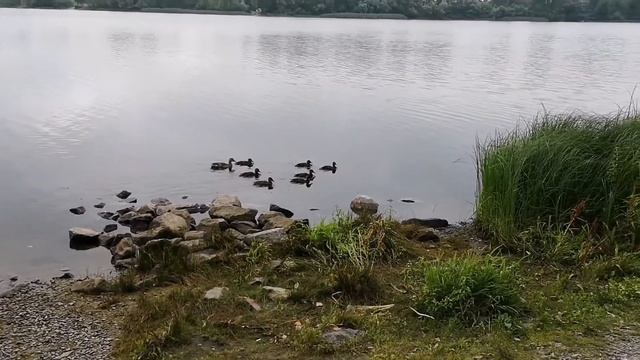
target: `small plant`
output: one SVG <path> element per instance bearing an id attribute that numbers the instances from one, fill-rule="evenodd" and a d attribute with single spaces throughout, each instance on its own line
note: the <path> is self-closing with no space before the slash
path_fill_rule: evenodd
<path id="1" fill-rule="evenodd" d="M 263 242 L 253 242 L 248 253 L 247 257 L 247 261 L 249 264 L 256 265 L 261 263 L 271 258 L 271 250 L 269 246 Z"/>
<path id="2" fill-rule="evenodd" d="M 110 285 L 112 291 L 118 293 L 130 293 L 139 289 L 136 284 L 137 280 L 135 271 L 131 270 L 128 270 L 121 273 L 112 281 Z"/>
<path id="3" fill-rule="evenodd" d="M 640 278 L 634 277 L 630 278 L 626 278 L 618 281 L 611 280 L 607 285 L 606 288 L 599 293 L 597 299 L 603 305 L 607 304 L 616 305 L 626 305 L 630 303 L 637 303 L 640 299 Z"/>
<path id="4" fill-rule="evenodd" d="M 334 290 L 342 292 L 342 295 L 352 299 L 372 300 L 377 298 L 382 290 L 382 286 L 376 277 L 371 267 L 360 267 L 349 264 L 335 267 L 332 271 L 332 278 L 334 282 Z"/>
<path id="5" fill-rule="evenodd" d="M 585 268 L 585 271 L 597 280 L 619 279 L 634 276 L 640 276 L 640 258 L 637 254 L 626 253 L 612 257 L 604 257 L 594 261 Z"/>
<path id="6" fill-rule="evenodd" d="M 468 325 L 473 325 L 490 321 L 503 314 L 514 316 L 521 314 L 523 307 L 523 302 L 519 294 L 517 282 L 514 273 L 514 268 L 501 261 L 471 257 L 455 258 L 446 261 L 420 262 L 415 270 L 419 286 L 416 308 L 421 312 L 432 316 L 439 320 L 454 319 Z"/>

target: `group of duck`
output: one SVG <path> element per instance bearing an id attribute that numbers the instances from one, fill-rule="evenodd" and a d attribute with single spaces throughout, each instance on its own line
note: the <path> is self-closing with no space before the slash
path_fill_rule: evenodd
<path id="1" fill-rule="evenodd" d="M 312 169 L 313 165 L 310 160 L 305 160 L 307 161 L 295 164 L 295 168 L 306 168 L 308 172 L 302 172 L 294 174 L 290 182 L 294 184 L 306 185 L 307 187 L 311 186 L 312 182 L 315 178 L 315 171 Z M 226 170 L 230 172 L 235 171 L 233 166 L 242 166 L 250 168 L 254 167 L 254 161 L 250 158 L 246 160 L 237 161 L 230 157 L 227 162 L 215 162 L 211 164 L 211 170 L 217 171 L 220 170 Z M 261 175 L 260 168 L 256 168 L 252 171 L 248 171 L 240 173 L 239 176 L 245 178 L 250 178 L 259 179 Z M 270 176 L 267 180 L 257 180 L 252 184 L 257 187 L 264 187 L 272 189 L 274 181 Z M 337 169 L 336 162 L 332 162 L 332 165 L 326 165 L 319 168 L 319 170 L 335 173 Z"/>

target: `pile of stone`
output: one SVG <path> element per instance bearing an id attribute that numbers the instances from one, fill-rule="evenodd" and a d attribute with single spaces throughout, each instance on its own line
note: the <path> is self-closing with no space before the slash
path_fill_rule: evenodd
<path id="1" fill-rule="evenodd" d="M 108 224 L 102 232 L 85 228 L 73 228 L 69 230 L 70 247 L 76 249 L 85 249 L 100 246 L 110 249 L 112 256 L 112 263 L 118 268 L 131 268 L 136 266 L 146 247 L 167 243 L 183 247 L 188 250 L 195 261 L 207 261 L 218 256 L 214 250 L 220 241 L 232 239 L 239 250 L 248 250 L 253 242 L 278 242 L 284 240 L 287 233 L 295 223 L 306 221 L 293 219 L 293 212 L 272 204 L 270 210 L 259 215 L 257 210 L 243 207 L 237 196 L 224 195 L 216 198 L 210 206 L 197 204 L 190 206 L 177 206 L 163 198 L 155 199 L 137 209 L 132 206 L 119 210 L 115 213 L 101 212 L 99 216 L 129 228 L 130 232 L 115 234 L 111 233 L 118 228 L 116 224 Z M 191 214 L 208 212 L 209 218 L 204 218 L 198 224 Z"/>

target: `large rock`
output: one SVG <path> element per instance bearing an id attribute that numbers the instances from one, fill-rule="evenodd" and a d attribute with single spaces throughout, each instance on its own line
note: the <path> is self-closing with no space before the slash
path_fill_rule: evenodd
<path id="1" fill-rule="evenodd" d="M 179 242 L 178 245 L 185 248 L 191 253 L 207 249 L 210 246 L 202 239 L 196 239 L 194 240 L 188 240 Z"/>
<path id="2" fill-rule="evenodd" d="M 108 290 L 108 284 L 105 279 L 100 277 L 91 278 L 81 281 L 74 283 L 71 288 L 71 291 L 86 294 L 98 294 L 104 292 Z"/>
<path id="3" fill-rule="evenodd" d="M 73 214 L 77 215 L 81 215 L 85 213 L 86 211 L 85 207 L 81 206 L 80 206 L 78 207 L 77 207 L 69 209 L 69 211 Z"/>
<path id="4" fill-rule="evenodd" d="M 157 237 L 175 238 L 179 237 L 182 238 L 189 229 L 190 227 L 186 220 L 183 217 L 173 213 L 167 213 L 157 217 L 152 220 L 150 224 L 149 229 L 157 233 Z"/>
<path id="5" fill-rule="evenodd" d="M 155 198 L 150 201 L 151 204 L 157 206 L 165 206 L 170 205 L 172 204 L 170 200 L 167 199 L 162 197 L 157 197 L 159 198 Z"/>
<path id="6" fill-rule="evenodd" d="M 294 213 L 291 211 L 285 208 L 279 206 L 275 204 L 270 204 L 269 209 L 269 211 L 272 211 L 282 213 L 285 217 L 289 218 L 293 217 Z"/>
<path id="7" fill-rule="evenodd" d="M 138 213 L 134 211 L 130 211 L 130 212 L 125 213 L 120 216 L 117 221 L 120 225 L 127 226 L 129 226 L 131 220 L 137 216 L 138 216 Z"/>
<path id="8" fill-rule="evenodd" d="M 247 235 L 242 239 L 247 245 L 251 246 L 252 243 L 256 241 L 261 242 L 266 242 L 270 243 L 279 242 L 285 239 L 286 235 L 286 230 L 282 228 L 276 228 L 252 234 Z"/>
<path id="9" fill-rule="evenodd" d="M 129 258 L 135 256 L 135 246 L 133 242 L 132 238 L 125 238 L 120 240 L 117 245 L 111 248 L 111 252 L 116 260 Z"/>
<path id="10" fill-rule="evenodd" d="M 273 218 L 278 217 L 284 217 L 286 218 L 282 213 L 274 211 L 268 211 L 260 214 L 257 220 L 259 225 L 261 226 L 265 226 L 268 221 Z"/>
<path id="11" fill-rule="evenodd" d="M 229 228 L 223 232 L 223 236 L 229 239 L 238 240 L 245 240 L 243 239 L 247 236 L 243 234 L 235 229 L 231 228 Z"/>
<path id="12" fill-rule="evenodd" d="M 230 227 L 246 235 L 247 234 L 258 232 L 258 231 L 256 223 L 249 221 L 235 221 L 230 224 Z"/>
<path id="13" fill-rule="evenodd" d="M 156 211 L 157 205 L 153 204 L 146 204 L 141 207 L 141 208 L 137 210 L 137 213 L 141 215 L 146 214 L 153 215 L 151 216 L 156 216 Z"/>
<path id="14" fill-rule="evenodd" d="M 184 236 L 184 240 L 204 240 L 205 231 L 188 231 Z"/>
<path id="15" fill-rule="evenodd" d="M 158 216 L 177 210 L 177 208 L 173 205 L 158 205 L 160 206 L 155 206 L 155 211 Z"/>
<path id="16" fill-rule="evenodd" d="M 190 254 L 190 260 L 195 264 L 211 264 L 216 262 L 222 260 L 222 252 L 216 252 L 210 248 L 206 250 L 197 252 Z"/>
<path id="17" fill-rule="evenodd" d="M 138 214 L 129 220 L 129 226 L 132 232 L 136 233 L 144 231 L 148 229 L 152 220 L 154 218 L 152 214 Z"/>
<path id="18" fill-rule="evenodd" d="M 211 207 L 233 206 L 240 207 L 242 206 L 240 201 L 238 197 L 237 196 L 229 195 L 220 195 L 214 199 L 211 205 Z"/>
<path id="19" fill-rule="evenodd" d="M 420 228 L 416 230 L 415 234 L 414 239 L 421 242 L 426 242 L 430 241 L 433 242 L 438 242 L 440 239 L 438 235 L 434 229 L 430 228 Z"/>
<path id="20" fill-rule="evenodd" d="M 104 212 L 98 212 L 97 215 L 102 218 L 106 220 L 111 220 L 115 214 L 112 212 L 102 211 Z"/>
<path id="21" fill-rule="evenodd" d="M 435 228 L 435 229 L 448 227 L 450 225 L 446 219 L 431 218 L 423 219 L 415 218 L 411 218 L 401 222 L 401 224 L 406 225 L 415 225 L 424 227 Z"/>
<path id="22" fill-rule="evenodd" d="M 135 212 L 135 207 L 133 206 L 128 206 L 130 207 L 126 207 L 118 210 L 115 212 L 120 215 L 123 215 L 130 212 Z"/>
<path id="23" fill-rule="evenodd" d="M 219 207 L 213 207 L 209 210 L 209 214 L 211 218 L 222 218 L 230 223 L 234 221 L 254 221 L 257 214 L 257 210 L 253 209 L 247 209 L 235 206 L 223 206 Z"/>
<path id="24" fill-rule="evenodd" d="M 205 204 L 195 204 L 191 205 L 182 205 L 177 207 L 178 210 L 185 210 L 189 213 L 192 214 L 201 213 L 205 213 L 209 210 L 209 206 Z"/>
<path id="25" fill-rule="evenodd" d="M 118 226 L 117 224 L 108 224 L 104 226 L 103 232 L 108 233 L 112 232 L 117 230 Z"/>
<path id="26" fill-rule="evenodd" d="M 213 242 L 216 236 L 220 234 L 229 227 L 228 223 L 223 219 L 214 219 L 206 218 L 201 220 L 195 228 L 198 231 L 204 231 L 204 238 L 206 241 Z"/>
<path id="27" fill-rule="evenodd" d="M 100 244 L 100 238 L 99 240 L 100 233 L 92 229 L 75 227 L 70 229 L 69 232 L 70 248 L 78 250 L 83 250 L 98 247 Z"/>
<path id="28" fill-rule="evenodd" d="M 109 248 L 115 245 L 116 241 L 116 236 L 117 235 L 104 232 L 99 235 L 98 240 L 99 238 L 99 246 L 106 247 L 104 248 Z"/>
<path id="29" fill-rule="evenodd" d="M 296 222 L 295 220 L 288 218 L 286 218 L 283 214 L 282 216 L 278 216 L 272 217 L 266 221 L 263 227 L 264 230 L 268 230 L 278 228 L 282 228 L 286 231 L 288 231 Z"/>
<path id="30" fill-rule="evenodd" d="M 126 190 L 122 190 L 120 193 L 116 194 L 117 197 L 121 199 L 127 199 L 131 194 L 132 193 Z"/>
<path id="31" fill-rule="evenodd" d="M 166 206 L 158 206 L 156 209 L 156 213 L 159 217 L 165 214 L 170 213 L 177 215 L 181 217 L 191 226 L 191 225 L 195 226 L 196 223 L 195 220 L 187 210 L 177 208 L 173 205 Z"/>
<path id="32" fill-rule="evenodd" d="M 351 210 L 356 214 L 360 216 L 367 215 L 373 215 L 378 212 L 379 204 L 374 200 L 370 197 L 363 195 L 359 195 L 351 201 L 350 206 Z"/>
<path id="33" fill-rule="evenodd" d="M 336 328 L 332 330 L 325 332 L 322 336 L 323 340 L 330 344 L 335 345 L 340 345 L 346 342 L 350 341 L 359 336 L 363 334 L 364 332 L 360 330 L 345 328 Z"/>

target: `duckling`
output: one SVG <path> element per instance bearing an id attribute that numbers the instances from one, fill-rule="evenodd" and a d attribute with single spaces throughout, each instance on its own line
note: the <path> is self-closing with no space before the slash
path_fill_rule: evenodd
<path id="1" fill-rule="evenodd" d="M 313 180 L 315 177 L 314 173 L 315 173 L 313 169 L 309 169 L 308 172 L 309 173 L 298 173 L 294 175 L 294 178 L 298 178 L 309 179 Z"/>
<path id="2" fill-rule="evenodd" d="M 327 165 L 320 167 L 320 170 L 327 171 L 333 171 L 331 172 L 335 173 L 337 168 L 337 165 L 335 161 L 331 164 L 333 165 Z"/>
<path id="3" fill-rule="evenodd" d="M 270 176 L 267 181 L 262 180 L 253 182 L 255 183 L 252 184 L 257 187 L 267 187 L 270 189 L 274 188 L 273 187 L 273 180 Z"/>
<path id="4" fill-rule="evenodd" d="M 236 161 L 232 158 L 229 158 L 228 163 L 222 162 L 215 162 L 211 164 L 211 170 L 227 170 L 227 169 L 231 171 L 233 164 Z"/>
<path id="5" fill-rule="evenodd" d="M 237 161 L 235 164 L 239 166 L 243 166 L 252 167 L 254 164 L 253 160 L 251 158 L 247 158 L 249 159 L 245 161 Z"/>
<path id="6" fill-rule="evenodd" d="M 313 165 L 312 164 L 310 160 L 308 160 L 305 162 L 299 163 L 295 165 L 295 167 L 302 168 L 309 168 Z"/>
<path id="7" fill-rule="evenodd" d="M 244 172 L 239 175 L 240 177 L 249 178 L 253 177 L 254 178 L 259 178 L 261 174 L 259 168 L 256 168 L 254 171 Z"/>
<path id="8" fill-rule="evenodd" d="M 310 187 L 312 178 L 307 178 L 295 177 L 291 179 L 290 182 L 296 184 L 306 184 L 308 188 L 309 187 Z"/>

